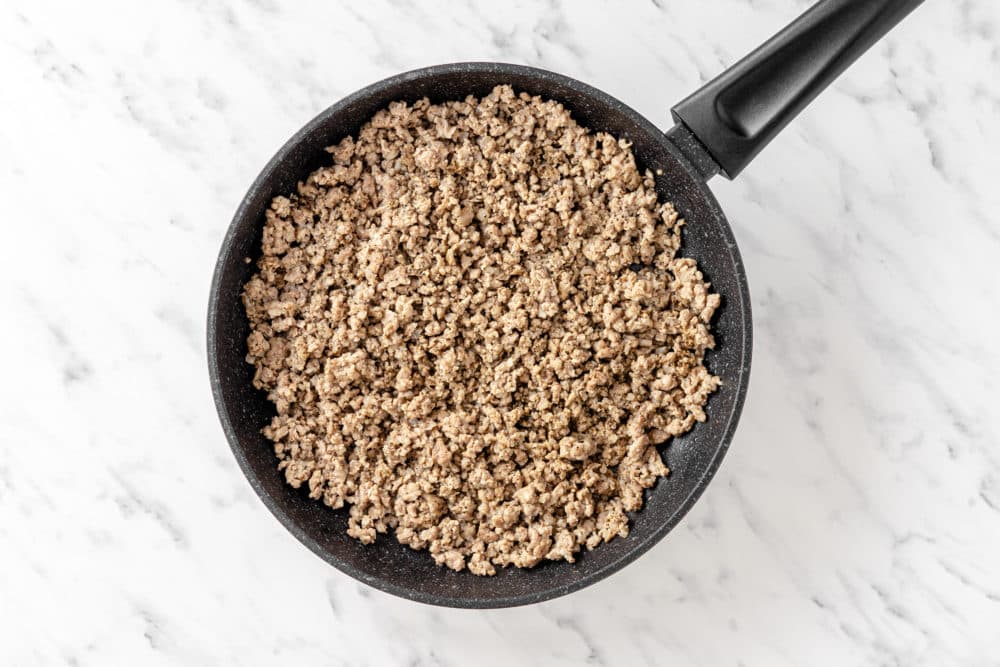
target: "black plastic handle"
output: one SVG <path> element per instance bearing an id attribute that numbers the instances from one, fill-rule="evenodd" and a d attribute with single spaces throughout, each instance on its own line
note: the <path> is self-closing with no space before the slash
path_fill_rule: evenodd
<path id="1" fill-rule="evenodd" d="M 676 127 L 669 134 L 706 177 L 718 171 L 731 180 L 811 101 L 852 63 L 918 5 L 923 0 L 821 0 L 771 39 L 671 109 L 674 119 L 685 127 Z M 698 148 L 691 134 L 709 155 L 697 155 Z M 705 163 L 708 156 L 718 167 Z"/>

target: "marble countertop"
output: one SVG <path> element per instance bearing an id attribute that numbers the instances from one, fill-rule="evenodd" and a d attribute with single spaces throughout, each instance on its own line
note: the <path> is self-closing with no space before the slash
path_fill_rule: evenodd
<path id="1" fill-rule="evenodd" d="M 712 181 L 741 245 L 750 280 L 756 327 L 751 393 L 731 453 L 701 501 L 669 537 L 623 572 L 572 596 L 531 607 L 491 611 L 443 610 L 401 600 L 361 585 L 314 557 L 273 519 L 238 470 L 216 419 L 205 364 L 204 315 L 215 256 L 235 206 L 262 165 L 299 126 L 341 96 L 401 69 L 467 59 L 506 60 L 554 69 L 605 89 L 667 128 L 669 106 L 763 40 L 808 6 L 803 0 L 451 3 L 382 0 L 297 3 L 257 0 L 56 3 L 8 0 L 0 8 L 0 147 L 4 221 L 0 233 L 0 302 L 4 379 L 0 386 L 0 665 L 203 665 L 292 664 L 357 665 L 986 665 L 1000 661 L 1000 282 L 1000 3 L 928 2 L 861 60 L 773 143 L 736 182 Z"/>

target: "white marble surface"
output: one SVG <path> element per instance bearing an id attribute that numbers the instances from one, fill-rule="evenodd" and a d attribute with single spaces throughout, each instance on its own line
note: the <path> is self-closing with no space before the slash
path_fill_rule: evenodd
<path id="1" fill-rule="evenodd" d="M 578 594 L 533 607 L 483 612 L 430 608 L 370 590 L 321 562 L 281 528 L 242 479 L 217 422 L 208 386 L 203 335 L 210 272 L 228 221 L 245 188 L 274 150 L 306 120 L 348 92 L 402 69 L 468 58 L 516 61 L 557 70 L 604 88 L 666 127 L 669 105 L 755 45 L 807 6 L 803 0 L 471 3 L 216 1 L 63 3 L 7 0 L 0 5 L 0 193 L 0 302 L 4 381 L 0 385 L 0 665 L 209 665 L 264 664 L 387 665 L 1000 665 L 1000 200 L 1000 5 L 992 0 L 930 1 L 829 90 L 736 181 L 713 184 L 734 226 L 748 268 L 757 324 L 752 389 L 730 456 L 701 502 L 665 541 L 623 572 Z"/>

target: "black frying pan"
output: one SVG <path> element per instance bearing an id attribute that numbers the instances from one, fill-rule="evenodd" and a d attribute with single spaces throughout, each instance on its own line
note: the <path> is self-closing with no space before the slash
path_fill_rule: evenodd
<path id="1" fill-rule="evenodd" d="M 327 109 L 292 137 L 263 169 L 240 204 L 223 243 L 212 283 L 208 320 L 208 356 L 212 388 L 223 428 L 239 463 L 255 491 L 286 528 L 322 558 L 361 581 L 399 596 L 433 604 L 460 607 L 502 607 L 537 602 L 575 591 L 613 573 L 649 549 L 678 523 L 710 482 L 731 441 L 748 387 L 751 351 L 751 309 L 746 277 L 732 231 L 706 181 L 717 173 L 732 179 L 821 90 L 916 6 L 921 0 L 823 0 L 754 52 L 673 108 L 676 125 L 666 133 L 611 96 L 570 78 L 539 69 L 500 63 L 467 63 L 444 65 L 408 72 L 371 85 Z M 334 511 L 285 484 L 270 442 L 259 432 L 275 413 L 272 405 L 251 384 L 253 367 L 245 362 L 249 326 L 239 295 L 255 266 L 245 260 L 259 258 L 265 209 L 274 196 L 294 191 L 297 182 L 329 159 L 323 149 L 356 132 L 378 110 L 397 100 L 415 101 L 425 96 L 436 102 L 485 95 L 499 83 L 563 103 L 582 126 L 630 140 L 640 168 L 657 170 L 656 185 L 660 199 L 673 202 L 686 221 L 682 254 L 693 257 L 723 301 L 713 324 L 717 347 L 706 356 L 709 369 L 722 378 L 722 385 L 706 405 L 707 421 L 667 445 L 663 452 L 672 474 L 648 492 L 644 508 L 632 516 L 631 533 L 581 555 L 576 563 L 546 562 L 530 570 L 505 569 L 488 578 L 438 567 L 427 554 L 402 546 L 389 534 L 368 547 L 346 535 L 346 510 Z"/>

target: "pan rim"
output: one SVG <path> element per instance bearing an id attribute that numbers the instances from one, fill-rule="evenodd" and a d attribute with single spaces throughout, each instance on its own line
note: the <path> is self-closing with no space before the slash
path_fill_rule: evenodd
<path id="1" fill-rule="evenodd" d="M 294 133 L 262 168 L 242 198 L 223 238 L 211 281 L 206 334 L 209 375 L 214 402 L 225 436 L 243 474 L 265 506 L 294 537 L 325 561 L 351 577 L 386 593 L 425 604 L 457 608 L 504 608 L 536 603 L 556 598 L 579 590 L 608 577 L 633 562 L 659 542 L 683 519 L 703 493 L 725 458 L 739 422 L 749 385 L 752 348 L 752 319 L 749 289 L 745 268 L 730 225 L 710 188 L 700 178 L 701 194 L 714 217 L 731 260 L 739 292 L 742 348 L 739 352 L 741 363 L 735 380 L 738 384 L 733 408 L 723 418 L 728 420 L 714 454 L 691 491 L 669 517 L 617 559 L 565 583 L 505 597 L 450 597 L 406 587 L 360 570 L 325 548 L 296 522 L 266 489 L 250 462 L 230 417 L 230 409 L 223 397 L 221 368 L 215 349 L 220 331 L 218 321 L 221 285 L 225 268 L 232 260 L 234 241 L 256 193 L 265 187 L 270 177 L 310 135 L 347 107 L 385 89 L 418 79 L 467 72 L 496 74 L 500 83 L 502 77 L 515 75 L 539 78 L 576 90 L 625 116 L 651 135 L 662 134 L 665 146 L 679 162 L 690 167 L 689 173 L 697 173 L 690 162 L 660 129 L 638 112 L 607 93 L 570 77 L 536 67 L 492 61 L 471 61 L 437 65 L 406 71 L 370 84 L 341 99 L 322 111 Z"/>

